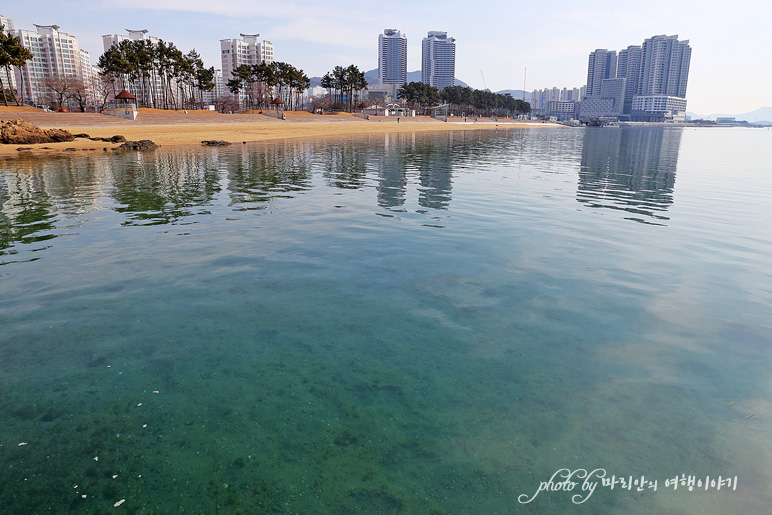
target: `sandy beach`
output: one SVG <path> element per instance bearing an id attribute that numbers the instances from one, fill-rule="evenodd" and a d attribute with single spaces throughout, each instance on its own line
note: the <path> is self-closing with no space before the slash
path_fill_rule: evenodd
<path id="1" fill-rule="evenodd" d="M 454 130 L 483 130 L 507 127 L 553 126 L 544 122 L 485 118 L 451 119 L 445 122 L 422 116 L 412 118 L 372 117 L 369 121 L 357 114 L 348 113 L 316 115 L 305 112 L 286 112 L 286 120 L 279 119 L 276 113 L 223 114 L 209 111 L 166 111 L 142 108 L 136 121 L 132 121 L 96 113 L 49 113 L 35 108 L 1 107 L 0 109 L 0 119 L 9 120 L 21 119 L 43 128 L 58 128 L 68 130 L 74 134 L 85 133 L 92 137 L 109 137 L 122 134 L 127 140 L 149 139 L 162 146 L 200 145 L 202 140 L 222 140 L 235 143 L 315 137 L 344 136 L 391 132 L 443 131 Z M 28 145 L 0 144 L 0 156 L 8 157 L 31 153 L 40 154 L 79 151 L 102 151 L 119 145 L 78 138 L 71 142 Z M 31 151 L 17 151 L 19 147 L 29 148 Z"/>

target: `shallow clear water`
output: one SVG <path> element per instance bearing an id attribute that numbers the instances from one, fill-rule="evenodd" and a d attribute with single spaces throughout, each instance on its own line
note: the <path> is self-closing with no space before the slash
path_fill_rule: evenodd
<path id="1" fill-rule="evenodd" d="M 772 131 L 734 129 L 541 129 L 409 134 L 136 153 L 0 161 L 0 512 L 5 513 L 466 513 L 765 513 L 772 500 L 772 385 L 769 374 L 772 357 L 772 209 Z M 561 468 L 595 470 L 659 482 L 657 490 L 598 486 L 583 505 L 571 502 L 578 490 L 541 492 L 530 504 L 520 504 Z M 680 475 L 737 477 L 736 489 L 665 487 L 665 480 Z"/>

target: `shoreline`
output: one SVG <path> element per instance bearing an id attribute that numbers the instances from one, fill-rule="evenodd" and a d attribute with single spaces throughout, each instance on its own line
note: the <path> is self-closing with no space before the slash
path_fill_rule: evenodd
<path id="1" fill-rule="evenodd" d="M 442 132 L 462 130 L 489 130 L 499 128 L 561 127 L 561 125 L 536 121 L 480 118 L 476 123 L 470 119 L 465 123 L 462 118 L 446 122 L 423 116 L 413 118 L 373 117 L 369 120 L 350 114 L 316 115 L 308 113 L 288 113 L 286 121 L 278 119 L 275 114 L 223 114 L 211 112 L 162 112 L 141 109 L 137 121 L 131 121 L 106 115 L 90 113 L 48 113 L 38 110 L 1 108 L 0 119 L 9 120 L 22 119 L 45 129 L 52 128 L 64 129 L 74 134 L 85 133 L 92 137 L 109 137 L 122 134 L 129 141 L 148 139 L 163 147 L 201 146 L 201 140 L 223 140 L 234 144 L 295 139 L 393 133 L 428 132 Z M 70 142 L 31 144 L 0 144 L 0 157 L 24 157 L 22 156 L 110 150 L 121 145 L 79 138 Z M 30 150 L 18 151 L 20 147 Z"/>

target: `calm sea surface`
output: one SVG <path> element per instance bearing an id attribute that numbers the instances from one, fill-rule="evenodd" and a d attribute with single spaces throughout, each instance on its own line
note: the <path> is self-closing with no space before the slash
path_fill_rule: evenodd
<path id="1" fill-rule="evenodd" d="M 772 131 L 735 129 L 536 129 L 404 134 L 108 155 L 103 154 L 0 160 L 0 513 L 262 514 L 769 513 L 772 489 Z M 552 491 L 537 491 L 553 476 Z"/>

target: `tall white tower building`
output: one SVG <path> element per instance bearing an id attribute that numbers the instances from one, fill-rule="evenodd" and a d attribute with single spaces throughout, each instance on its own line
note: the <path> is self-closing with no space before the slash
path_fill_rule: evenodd
<path id="1" fill-rule="evenodd" d="M 422 82 L 435 87 L 440 90 L 455 85 L 455 39 L 447 36 L 447 32 L 435 31 L 429 31 L 427 37 L 422 39 Z"/>
<path id="2" fill-rule="evenodd" d="M 407 72 L 407 39 L 405 34 L 395 29 L 384 29 L 383 34 L 380 34 L 378 40 L 378 63 L 379 83 L 381 86 L 388 85 L 402 86 L 406 82 Z"/>

